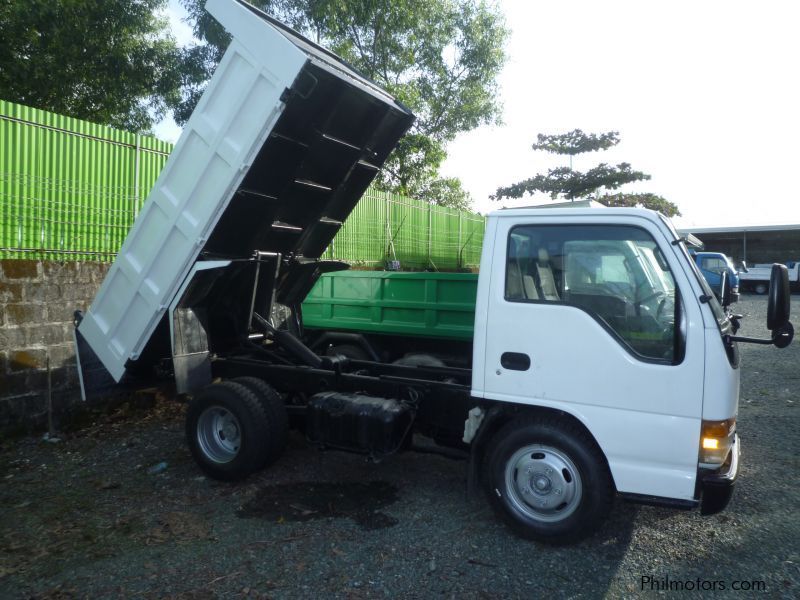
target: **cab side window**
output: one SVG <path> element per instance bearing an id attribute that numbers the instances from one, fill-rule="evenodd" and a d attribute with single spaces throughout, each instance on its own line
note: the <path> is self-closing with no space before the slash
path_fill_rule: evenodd
<path id="1" fill-rule="evenodd" d="M 717 274 L 720 274 L 727 271 L 727 264 L 722 260 L 718 258 L 714 257 L 707 257 L 701 259 L 701 268 Z"/>
<path id="2" fill-rule="evenodd" d="M 673 363 L 681 360 L 677 349 L 682 347 L 675 318 L 680 314 L 680 302 L 671 271 L 656 243 L 647 231 L 631 226 L 576 225 L 572 226 L 518 226 L 512 229 L 508 240 L 505 297 L 509 302 L 551 302 L 569 305 L 585 311 L 598 321 L 622 344 L 637 357 L 652 361 Z"/>

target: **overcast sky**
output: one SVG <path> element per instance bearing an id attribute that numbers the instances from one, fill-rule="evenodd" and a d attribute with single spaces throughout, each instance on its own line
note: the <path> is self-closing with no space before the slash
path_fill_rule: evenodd
<path id="1" fill-rule="evenodd" d="M 575 158 L 575 169 L 589 169 L 598 162 L 625 162 L 652 175 L 652 179 L 622 189 L 658 193 L 678 205 L 684 217 L 675 220 L 678 226 L 777 223 L 800 223 L 800 193 L 793 182 L 798 171 L 800 135 L 800 3 L 789 0 L 748 2 L 714 0 L 655 2 L 611 0 L 506 0 L 498 2 L 513 33 L 507 47 L 509 61 L 500 78 L 504 124 L 464 133 L 451 144 L 443 174 L 459 177 L 474 197 L 476 210 L 486 212 L 502 205 L 487 198 L 498 186 L 510 184 L 565 162 L 561 159 L 530 150 L 537 133 L 558 133 L 577 128 L 592 132 L 619 130 L 622 142 L 613 150 Z M 177 0 L 171 0 L 170 14 L 177 39 L 184 43 L 192 38 Z M 155 131 L 159 137 L 175 141 L 180 133 L 174 123 L 164 123 Z M 546 195 L 504 205 L 546 202 Z"/>

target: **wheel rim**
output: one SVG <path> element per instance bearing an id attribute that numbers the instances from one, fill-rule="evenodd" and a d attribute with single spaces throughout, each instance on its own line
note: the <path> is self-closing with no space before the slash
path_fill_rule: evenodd
<path id="1" fill-rule="evenodd" d="M 198 420 L 197 427 L 197 438 L 198 444 L 203 453 L 212 461 L 218 463 L 227 463 L 231 461 L 238 455 L 241 444 L 241 427 L 237 418 L 227 409 L 217 406 L 212 406 L 203 411 Z"/>
<path id="2" fill-rule="evenodd" d="M 528 445 L 515 452 L 506 464 L 505 475 L 505 484 L 510 500 L 516 509 L 524 515 L 535 520 L 545 522 L 555 522 L 565 519 L 575 511 L 579 505 L 582 497 L 582 481 L 578 470 L 573 461 L 564 453 L 558 449 L 543 445 Z"/>

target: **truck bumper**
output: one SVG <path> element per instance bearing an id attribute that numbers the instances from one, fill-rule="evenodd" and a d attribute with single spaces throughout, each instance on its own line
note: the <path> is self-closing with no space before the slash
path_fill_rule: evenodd
<path id="1" fill-rule="evenodd" d="M 700 507 L 702 515 L 710 515 L 718 513 L 725 509 L 729 502 L 733 492 L 735 481 L 738 475 L 741 444 L 737 434 L 730 454 L 730 460 L 719 471 L 703 471 L 699 473 L 702 497 Z"/>

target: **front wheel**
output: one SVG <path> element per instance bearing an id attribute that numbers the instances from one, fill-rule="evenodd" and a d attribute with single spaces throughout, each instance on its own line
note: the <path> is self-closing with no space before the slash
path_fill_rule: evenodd
<path id="1" fill-rule="evenodd" d="M 563 543 L 575 541 L 592 533 L 607 516 L 613 500 L 614 486 L 607 464 L 597 444 L 587 433 L 574 424 L 560 420 L 525 419 L 513 421 L 504 427 L 495 435 L 486 455 L 485 472 L 490 503 L 514 532 L 523 537 L 544 542 Z"/>
<path id="2" fill-rule="evenodd" d="M 763 295 L 767 293 L 769 289 L 767 284 L 763 283 L 760 283 L 755 285 L 754 289 L 757 294 L 762 295 Z"/>

